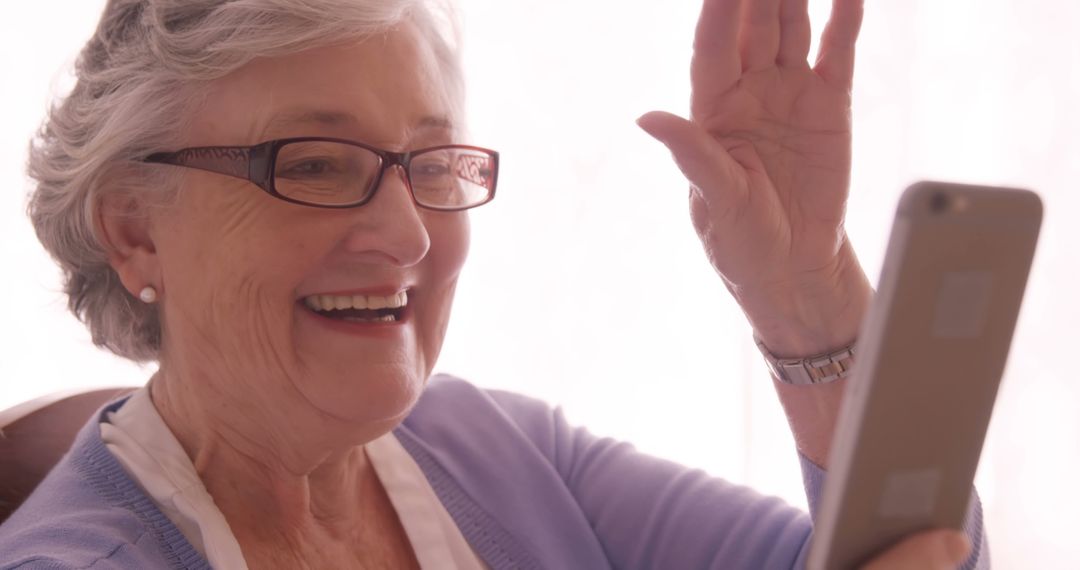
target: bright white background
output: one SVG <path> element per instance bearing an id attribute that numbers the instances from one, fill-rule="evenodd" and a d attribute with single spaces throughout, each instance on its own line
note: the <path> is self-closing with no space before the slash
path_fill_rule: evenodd
<path id="1" fill-rule="evenodd" d="M 685 112 L 688 99 L 687 67 L 698 2 L 605 0 L 529 2 L 463 0 L 471 119 L 476 142 L 500 149 L 505 156 L 499 198 L 474 214 L 474 245 L 439 368 L 479 384 L 524 392 L 564 406 L 573 421 L 663 456 L 804 504 L 791 438 L 741 314 L 707 264 L 688 220 L 685 185 L 663 148 L 638 130 L 632 120 L 651 108 Z M 1058 0 L 910 0 L 868 3 L 855 86 L 855 166 L 848 228 L 870 276 L 877 277 L 895 201 L 906 183 L 922 178 L 1023 186 L 1039 190 L 1047 206 L 1042 238 L 978 479 L 997 568 L 1073 568 L 1080 553 L 1077 474 L 1080 470 L 1080 388 L 1075 365 L 1080 325 L 1077 183 L 1080 178 L 1080 39 L 1080 4 Z M 93 348 L 83 327 L 65 312 L 56 270 L 38 245 L 23 213 L 28 184 L 23 173 L 26 145 L 51 96 L 69 88 L 68 67 L 95 25 L 103 0 L 41 0 L 7 3 L 0 24 L 0 287 L 4 326 L 0 327 L 0 408 L 51 391 L 80 386 L 141 383 L 150 374 Z M 828 1 L 810 1 L 818 30 L 827 16 Z"/>

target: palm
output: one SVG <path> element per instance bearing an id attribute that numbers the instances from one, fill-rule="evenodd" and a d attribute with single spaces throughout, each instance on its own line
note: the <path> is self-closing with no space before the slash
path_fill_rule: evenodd
<path id="1" fill-rule="evenodd" d="M 695 225 L 703 225 L 697 218 L 706 216 L 711 220 L 708 239 L 713 246 L 712 262 L 725 277 L 736 282 L 780 280 L 781 275 L 743 275 L 751 268 L 756 272 L 767 267 L 802 272 L 819 268 L 837 253 L 837 236 L 841 234 L 851 159 L 847 93 L 830 89 L 808 68 L 800 70 L 774 68 L 753 73 L 720 97 L 707 102 L 704 112 L 693 119 L 712 135 L 733 161 L 728 186 L 737 192 L 719 208 L 706 206 L 708 200 L 701 200 L 694 208 Z M 763 255 L 773 264 L 761 264 Z M 756 243 L 760 247 L 746 248 L 747 243 Z"/>
<path id="2" fill-rule="evenodd" d="M 712 264 L 731 286 L 767 286 L 798 281 L 803 274 L 829 270 L 844 242 L 843 219 L 851 166 L 850 92 L 853 45 L 861 17 L 861 0 L 835 0 L 833 17 L 823 39 L 824 52 L 813 69 L 807 63 L 810 33 L 805 0 L 706 0 L 698 27 L 692 69 L 692 122 L 703 134 L 696 142 L 698 158 L 675 156 L 692 183 L 691 215 Z"/>

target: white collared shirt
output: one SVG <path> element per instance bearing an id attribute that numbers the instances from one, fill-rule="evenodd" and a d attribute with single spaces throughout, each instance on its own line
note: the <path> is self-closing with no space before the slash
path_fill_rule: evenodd
<path id="1" fill-rule="evenodd" d="M 192 463 L 153 405 L 147 386 L 137 390 L 117 412 L 110 412 L 101 424 L 102 439 L 109 450 L 161 511 L 174 523 L 188 541 L 214 568 L 246 570 L 247 566 L 239 545 L 226 520 L 198 476 Z M 422 569 L 487 570 L 486 566 L 467 542 L 438 498 L 419 467 L 391 432 L 365 445 L 367 455 L 403 526 Z"/>

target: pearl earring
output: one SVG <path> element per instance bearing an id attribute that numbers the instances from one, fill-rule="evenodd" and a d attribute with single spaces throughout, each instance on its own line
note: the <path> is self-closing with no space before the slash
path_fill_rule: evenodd
<path id="1" fill-rule="evenodd" d="M 146 286 L 140 291 L 139 295 L 139 299 L 143 302 L 148 304 L 153 303 L 157 300 L 157 292 L 155 288 L 151 286 Z"/>

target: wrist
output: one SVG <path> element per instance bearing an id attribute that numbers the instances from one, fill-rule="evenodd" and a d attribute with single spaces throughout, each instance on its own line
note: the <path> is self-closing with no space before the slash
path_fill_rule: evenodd
<path id="1" fill-rule="evenodd" d="M 777 357 L 806 357 L 830 352 L 853 342 L 872 298 L 873 290 L 849 245 L 845 245 L 835 262 L 826 270 L 800 279 L 765 287 L 732 287 L 732 292 L 754 330 L 755 336 Z"/>

